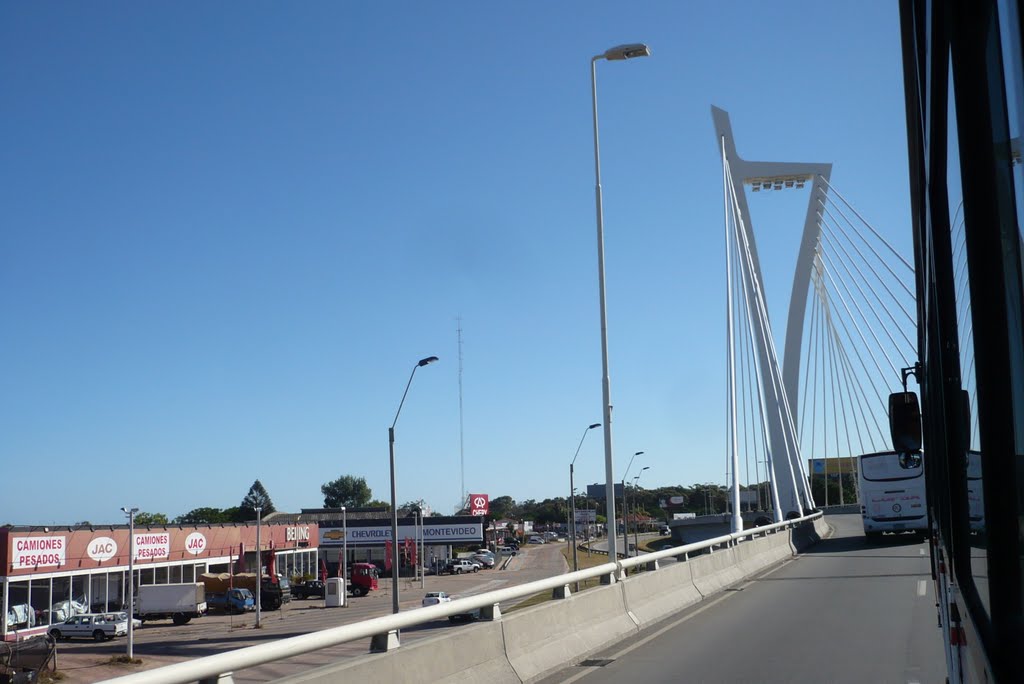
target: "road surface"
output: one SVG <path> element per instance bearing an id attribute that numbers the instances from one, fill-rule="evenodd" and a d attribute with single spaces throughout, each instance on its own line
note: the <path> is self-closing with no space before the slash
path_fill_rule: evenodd
<path id="1" fill-rule="evenodd" d="M 725 592 L 589 659 L 588 663 L 568 668 L 544 680 L 548 683 L 620 684 L 624 681 L 654 682 L 683 681 L 690 683 L 782 682 L 851 683 L 928 683 L 945 681 L 945 666 L 926 545 L 914 536 L 886 536 L 882 541 L 866 542 L 858 514 L 827 517 L 836 533 L 794 560 Z"/>

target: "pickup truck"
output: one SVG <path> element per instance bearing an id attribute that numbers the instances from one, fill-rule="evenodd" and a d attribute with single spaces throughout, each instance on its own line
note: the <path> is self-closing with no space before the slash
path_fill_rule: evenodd
<path id="1" fill-rule="evenodd" d="M 255 598 L 249 589 L 243 588 L 232 588 L 222 592 L 211 592 L 206 595 L 208 609 L 233 614 L 240 614 L 255 611 Z"/>
<path id="2" fill-rule="evenodd" d="M 324 582 L 319 580 L 308 580 L 291 586 L 291 593 L 292 597 L 297 599 L 320 598 L 324 598 L 326 594 L 326 587 Z"/>
<path id="3" fill-rule="evenodd" d="M 453 559 L 448 561 L 442 570 L 442 574 L 461 574 L 465 572 L 471 572 L 476 573 L 482 568 L 479 563 L 466 559 Z"/>

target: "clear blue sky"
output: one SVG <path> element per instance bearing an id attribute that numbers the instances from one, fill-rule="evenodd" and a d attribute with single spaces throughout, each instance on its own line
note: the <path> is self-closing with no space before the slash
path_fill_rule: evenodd
<path id="1" fill-rule="evenodd" d="M 834 185 L 906 253 L 910 242 L 906 147 L 897 7 L 891 2 L 639 3 L 573 1 L 549 3 L 7 3 L 0 6 L 0 477 L 0 523 L 35 524 L 120 521 L 122 504 L 174 516 L 200 506 L 233 507 L 259 477 L 281 511 L 321 505 L 320 484 L 346 473 L 366 477 L 375 498 L 388 499 L 387 431 L 415 360 L 437 354 L 441 362 L 418 371 L 397 427 L 398 500 L 422 499 L 448 513 L 460 499 L 457 316 L 464 330 L 465 483 L 469 491 L 537 500 L 567 494 L 567 465 L 587 424 L 602 420 L 589 58 L 618 43 L 646 41 L 653 57 L 598 65 L 616 479 L 634 451 L 644 450 L 645 487 L 725 480 L 724 268 L 721 166 L 709 114 L 712 103 L 730 111 L 739 153 L 748 159 L 834 162 Z M 793 192 L 751 198 L 772 315 L 779 338 L 807 196 Z M 577 484 L 604 482 L 601 432 L 594 430 L 577 460 Z"/>

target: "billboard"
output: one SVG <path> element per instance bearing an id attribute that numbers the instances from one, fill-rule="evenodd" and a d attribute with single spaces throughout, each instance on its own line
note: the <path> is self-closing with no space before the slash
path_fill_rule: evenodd
<path id="1" fill-rule="evenodd" d="M 606 492 L 606 484 L 591 484 L 587 486 L 587 498 L 605 500 Z M 620 499 L 623 495 L 623 487 L 621 482 L 614 484 L 614 496 Z"/>

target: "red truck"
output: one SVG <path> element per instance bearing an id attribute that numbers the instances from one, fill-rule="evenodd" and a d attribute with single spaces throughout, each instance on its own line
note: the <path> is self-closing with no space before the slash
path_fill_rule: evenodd
<path id="1" fill-rule="evenodd" d="M 350 566 L 349 570 L 348 591 L 354 596 L 365 596 L 371 591 L 378 590 L 378 580 L 379 572 L 377 567 L 370 563 L 355 563 Z"/>

